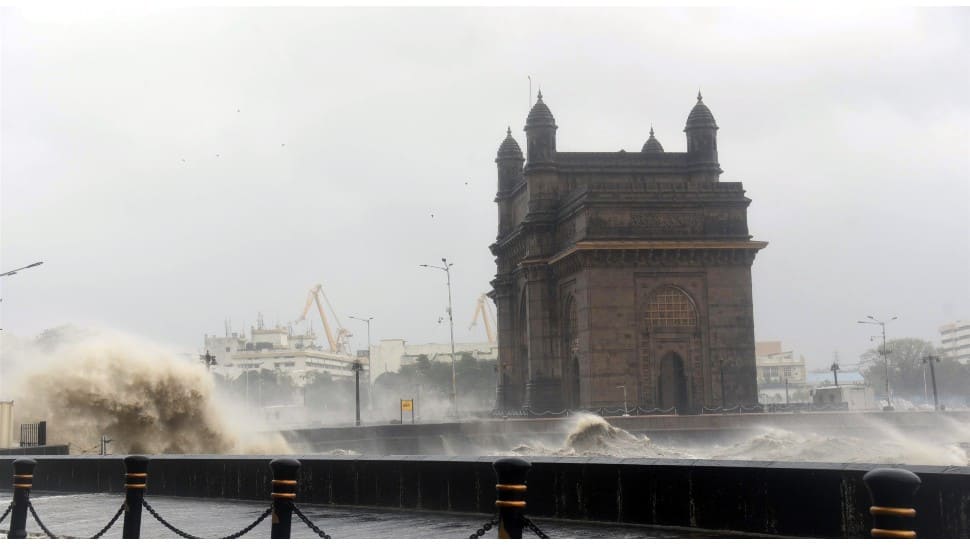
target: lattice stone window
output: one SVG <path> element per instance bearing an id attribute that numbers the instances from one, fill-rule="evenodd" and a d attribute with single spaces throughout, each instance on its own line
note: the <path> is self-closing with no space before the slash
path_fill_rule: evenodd
<path id="1" fill-rule="evenodd" d="M 690 300 L 684 292 L 674 287 L 668 287 L 658 290 L 649 303 L 646 311 L 648 324 L 653 327 L 691 327 L 696 325 L 696 314 Z"/>

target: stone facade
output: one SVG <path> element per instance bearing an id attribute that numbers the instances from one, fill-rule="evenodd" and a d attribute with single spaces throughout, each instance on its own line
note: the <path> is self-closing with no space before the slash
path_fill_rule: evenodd
<path id="1" fill-rule="evenodd" d="M 752 303 L 751 266 L 756 253 L 768 243 L 750 240 L 745 213 L 750 202 L 740 183 L 720 182 L 716 137 L 718 126 L 700 96 L 686 123 L 687 152 L 666 152 L 652 133 L 640 152 L 593 153 L 556 151 L 556 122 L 540 94 L 526 122 L 527 148 L 525 157 L 509 131 L 498 152 L 498 236 L 491 248 L 498 264 L 491 295 L 496 303 L 500 369 L 496 405 L 501 409 L 527 408 L 536 411 L 623 405 L 624 394 L 630 404 L 665 409 L 676 407 L 679 413 L 700 412 L 701 407 L 757 403 L 757 390 Z"/>

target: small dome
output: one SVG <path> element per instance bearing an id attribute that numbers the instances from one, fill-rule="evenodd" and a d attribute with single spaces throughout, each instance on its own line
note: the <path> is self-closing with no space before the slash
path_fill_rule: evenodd
<path id="1" fill-rule="evenodd" d="M 648 139 L 642 148 L 641 152 L 658 153 L 663 153 L 664 150 L 660 142 L 655 138 L 654 133 L 653 127 L 651 127 Z"/>
<path id="2" fill-rule="evenodd" d="M 541 126 L 555 126 L 555 120 L 547 105 L 543 102 L 542 98 L 541 89 L 538 94 L 538 99 L 536 103 L 530 111 L 527 118 L 526 127 Z"/>
<path id="3" fill-rule="evenodd" d="M 500 158 L 523 158 L 523 154 L 520 147 L 514 138 L 512 137 L 510 127 L 507 130 L 507 135 L 499 147 L 497 155 Z"/>
<path id="4" fill-rule="evenodd" d="M 693 108 L 690 113 L 687 120 L 685 130 L 696 128 L 718 128 L 713 115 L 710 110 L 702 101 L 702 96 L 699 91 L 697 98 L 697 103 Z"/>

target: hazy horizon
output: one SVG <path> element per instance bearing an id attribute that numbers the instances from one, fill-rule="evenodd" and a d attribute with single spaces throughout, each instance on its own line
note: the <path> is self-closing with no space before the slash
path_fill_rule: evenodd
<path id="1" fill-rule="evenodd" d="M 445 273 L 418 266 L 452 261 L 456 342 L 485 341 L 483 328 L 468 330 L 477 297 L 488 290 L 496 269 L 489 247 L 496 235 L 495 154 L 508 126 L 524 150 L 524 118 L 539 86 L 557 121 L 560 151 L 639 151 L 652 125 L 666 151 L 685 151 L 684 124 L 699 88 L 717 120 L 722 181 L 742 181 L 749 198 L 748 223 L 753 239 L 769 241 L 752 266 L 756 341 L 778 340 L 805 358 L 809 369 L 826 368 L 837 349 L 844 366 L 856 363 L 880 328 L 856 324 L 869 314 L 888 321 L 887 338 L 920 337 L 939 344 L 938 326 L 970 315 L 970 25 L 970 9 L 855 9 L 826 10 L 490 8 L 354 9 L 320 8 L 243 8 L 38 11 L 2 10 L 0 272 L 43 260 L 45 265 L 2 279 L 2 329 L 25 338 L 62 324 L 112 327 L 192 353 L 202 347 L 203 334 L 222 334 L 226 317 L 246 333 L 260 311 L 268 325 L 295 321 L 312 286 L 321 282 L 357 350 L 365 345 L 366 325 L 347 316 L 373 316 L 371 339 L 402 338 L 411 343 L 448 342 Z"/>

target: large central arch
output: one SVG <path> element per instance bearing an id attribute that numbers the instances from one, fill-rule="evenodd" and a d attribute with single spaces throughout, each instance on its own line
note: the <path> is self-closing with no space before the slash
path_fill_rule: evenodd
<path id="1" fill-rule="evenodd" d="M 700 346 L 699 318 L 696 304 L 690 295 L 678 285 L 665 284 L 651 291 L 642 310 L 647 332 L 644 340 L 647 344 L 646 366 L 644 370 L 642 389 L 655 407 L 666 410 L 675 408 L 680 415 L 698 411 L 702 399 L 703 386 L 697 382 Z"/>

